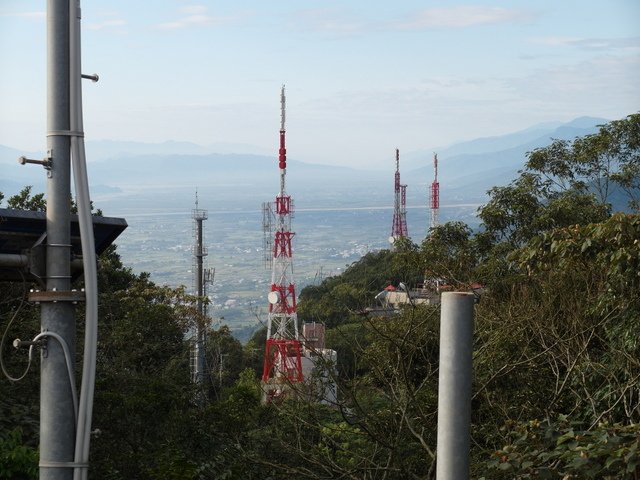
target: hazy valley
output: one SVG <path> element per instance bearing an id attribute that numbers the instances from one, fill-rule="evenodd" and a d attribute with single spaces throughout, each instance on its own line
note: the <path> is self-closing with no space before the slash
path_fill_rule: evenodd
<path id="1" fill-rule="evenodd" d="M 211 317 L 221 318 L 234 329 L 254 325 L 264 317 L 270 274 L 264 262 L 261 204 L 274 199 L 278 186 L 278 170 L 273 156 L 255 154 L 246 146 L 230 146 L 250 153 L 213 153 L 219 146 L 205 147 L 177 142 L 158 144 L 99 141 L 87 143 L 93 203 L 108 216 L 124 217 L 130 225 L 116 242 L 124 263 L 137 272 L 147 270 L 158 284 L 192 286 L 193 209 L 198 190 L 198 207 L 209 211 L 209 217 L 205 224 L 205 244 L 208 249 L 207 265 L 215 270 L 215 282 L 208 288 L 212 303 Z M 304 286 L 340 272 L 368 251 L 387 248 L 392 219 L 394 152 L 390 149 L 388 171 L 365 171 L 348 168 L 309 164 L 292 159 L 288 162 L 287 185 L 297 207 L 293 221 L 294 241 L 294 273 L 299 292 Z M 582 118 L 568 124 L 539 126 L 509 135 L 466 142 L 439 150 L 441 197 L 440 221 L 461 220 L 476 226 L 475 212 L 489 187 L 507 184 L 524 164 L 526 152 L 549 143 L 553 137 L 570 139 L 593 132 L 603 119 Z M 420 243 L 426 234 L 429 218 L 426 189 L 433 179 L 432 150 L 400 154 L 401 181 L 407 184 L 408 228 L 414 242 Z M 1 180 L 0 190 L 9 196 L 25 185 L 34 185 L 34 191 L 44 191 L 44 173 L 36 166 L 20 167 L 15 159 L 24 152 L 1 146 L 0 151 Z"/>

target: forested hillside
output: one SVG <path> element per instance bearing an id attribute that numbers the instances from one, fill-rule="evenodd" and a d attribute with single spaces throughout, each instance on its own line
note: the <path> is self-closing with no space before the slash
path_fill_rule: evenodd
<path id="1" fill-rule="evenodd" d="M 640 475 L 640 185 L 640 113 L 603 126 L 599 133 L 569 141 L 561 140 L 528 153 L 526 166 L 511 184 L 490 189 L 488 202 L 477 211 L 483 227 L 477 232 L 458 221 L 435 227 L 422 242 L 405 241 L 392 250 L 369 253 L 338 276 L 301 290 L 298 313 L 300 320 L 322 322 L 327 326 L 327 345 L 339 352 L 334 374 L 338 387 L 338 404 L 327 406 L 292 399 L 262 406 L 259 378 L 265 334 L 261 330 L 243 347 L 224 328 L 210 333 L 207 347 L 210 376 L 203 392 L 190 383 L 188 332 L 199 322 L 194 299 L 180 289 L 156 286 L 146 274 L 135 274 L 122 264 L 114 247 L 100 257 L 100 330 L 90 476 L 94 479 L 334 479 L 431 479 L 435 477 L 439 319 L 438 306 L 410 305 L 393 315 L 364 316 L 376 293 L 389 284 L 414 286 L 432 277 L 461 290 L 479 282 L 485 289 L 476 308 L 472 418 L 472 479 L 639 479 Z M 38 392 L 39 352 L 35 351 L 30 370 L 19 382 L 0 378 L 0 478 L 37 478 Z M 13 338 L 31 339 L 39 330 L 39 307 L 25 302 L 29 284 L 2 284 L 0 302 L 4 369 L 15 378 L 21 377 L 28 364 L 28 351 L 11 348 Z M 42 209 L 42 200 L 27 193 L 7 200 L 12 208 Z M 628 212 L 611 212 L 610 195 L 612 191 L 625 194 Z"/>

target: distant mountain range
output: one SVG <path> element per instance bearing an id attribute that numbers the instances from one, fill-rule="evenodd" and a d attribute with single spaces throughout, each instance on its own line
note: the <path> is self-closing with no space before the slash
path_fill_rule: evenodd
<path id="1" fill-rule="evenodd" d="M 447 190 L 456 198 L 483 198 L 487 190 L 494 186 L 505 185 L 515 178 L 526 162 L 526 154 L 535 149 L 549 145 L 555 139 L 569 140 L 598 132 L 598 126 L 607 123 L 607 119 L 588 117 L 581 117 L 565 124 L 548 124 L 538 125 L 525 130 L 497 137 L 482 138 L 457 144 L 438 151 L 439 169 L 439 178 L 442 188 Z M 428 178 L 430 183 L 433 177 L 432 152 L 421 151 L 407 154 L 403 158 L 411 160 L 421 159 L 424 166 L 407 171 L 410 178 Z"/>
<path id="2" fill-rule="evenodd" d="M 86 148 L 88 157 L 93 161 L 97 161 L 141 155 L 194 155 L 219 154 L 235 154 L 268 155 L 272 153 L 253 145 L 233 143 L 217 143 L 205 146 L 189 142 L 177 141 L 167 141 L 160 143 L 153 143 L 126 141 L 100 140 L 94 140 L 87 142 Z"/>
<path id="3" fill-rule="evenodd" d="M 114 194 L 131 186 L 165 189 L 211 185 L 223 185 L 241 190 L 252 190 L 258 197 L 262 192 L 273 193 L 277 190 L 274 155 L 257 152 L 252 146 L 223 144 L 202 146 L 187 142 L 169 141 L 162 143 L 123 142 L 103 140 L 87 142 L 87 154 L 92 160 L 88 167 L 94 195 Z M 472 140 L 456 144 L 438 150 L 442 202 L 482 202 L 486 197 L 486 191 L 493 186 L 508 184 L 525 164 L 527 152 L 550 144 L 553 139 L 571 139 L 596 132 L 599 126 L 609 121 L 601 118 L 581 117 L 567 123 L 546 123 L 506 135 Z M 345 201 L 345 191 L 355 204 L 384 205 L 392 203 L 393 172 L 368 171 L 289 160 L 288 180 L 290 185 L 302 194 L 297 196 L 304 203 L 306 193 L 316 198 L 324 197 L 333 206 Z M 0 144 L 0 190 L 7 195 L 15 193 L 24 185 L 34 185 L 34 191 L 44 191 L 45 175 L 41 168 L 35 165 L 20 166 L 16 160 L 21 154 L 40 159 L 42 154 L 26 153 Z M 426 188 L 433 179 L 433 150 L 424 150 L 401 154 L 401 180 L 408 185 L 408 203 L 425 204 Z"/>

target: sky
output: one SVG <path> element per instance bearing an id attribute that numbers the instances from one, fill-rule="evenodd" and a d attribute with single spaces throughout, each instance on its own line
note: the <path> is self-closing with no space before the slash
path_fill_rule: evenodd
<path id="1" fill-rule="evenodd" d="M 231 144 L 276 155 L 280 122 L 280 86 L 286 84 L 288 157 L 305 162 L 378 169 L 395 163 L 395 147 L 402 152 L 429 151 L 464 140 L 510 133 L 544 122 L 569 121 L 583 115 L 617 120 L 640 110 L 640 0 L 491 0 L 481 1 L 284 0 L 184 1 L 86 0 L 82 2 L 82 71 L 100 75 L 100 82 L 83 81 L 85 140 L 188 141 L 202 145 Z M 0 144 L 28 152 L 46 150 L 46 2 L 41 0 L 0 0 Z"/>

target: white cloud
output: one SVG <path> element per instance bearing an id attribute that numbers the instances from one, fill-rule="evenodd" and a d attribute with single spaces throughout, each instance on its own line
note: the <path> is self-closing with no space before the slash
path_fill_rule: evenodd
<path id="1" fill-rule="evenodd" d="M 488 7 L 468 5 L 462 5 L 453 7 L 425 9 L 414 13 L 403 20 L 393 23 L 392 28 L 403 30 L 415 30 L 435 28 L 461 28 L 481 25 L 505 23 L 518 23 L 531 20 L 534 15 L 530 12 L 522 10 L 510 9 L 499 7 Z"/>
<path id="2" fill-rule="evenodd" d="M 189 6 L 186 6 L 179 9 L 180 12 L 189 15 L 202 15 L 206 13 L 207 9 L 207 7 L 203 5 L 193 5 Z"/>
<path id="3" fill-rule="evenodd" d="M 576 37 L 547 36 L 545 37 L 533 37 L 528 40 L 530 43 L 535 44 L 551 46 L 559 46 L 568 45 L 580 39 Z"/>
<path id="4" fill-rule="evenodd" d="M 231 19 L 224 17 L 217 17 L 207 14 L 208 10 L 206 6 L 202 5 L 193 5 L 180 8 L 179 11 L 183 16 L 174 21 L 158 24 L 154 27 L 164 30 L 173 30 L 197 26 L 209 26 L 227 23 Z"/>
<path id="5" fill-rule="evenodd" d="M 356 19 L 351 15 L 341 9 L 322 8 L 309 9 L 301 10 L 295 13 L 293 22 L 298 29 L 308 30 L 341 36 L 355 34 L 361 32 L 365 27 L 364 22 Z"/>
<path id="6" fill-rule="evenodd" d="M 603 50 L 626 49 L 640 49 L 640 37 L 612 38 L 587 38 L 565 37 L 548 36 L 546 37 L 536 37 L 529 39 L 530 43 L 551 46 L 565 46 L 574 47 L 586 50 Z"/>
<path id="7" fill-rule="evenodd" d="M 92 30 L 97 30 L 110 29 L 122 27 L 126 25 L 126 21 L 122 19 L 110 19 L 112 20 L 107 20 L 97 23 L 88 23 L 86 26 L 87 29 Z"/>
<path id="8" fill-rule="evenodd" d="M 592 115 L 596 114 L 613 118 L 620 115 L 629 114 L 640 109 L 640 92 L 637 87 L 640 83 L 640 55 L 620 56 L 607 55 L 571 65 L 566 65 L 540 70 L 528 76 L 509 80 L 508 84 L 530 107 L 549 112 L 555 112 L 559 115 L 571 112 L 578 114 L 588 113 Z"/>
<path id="9" fill-rule="evenodd" d="M 468 6 L 458 6 L 443 8 L 430 8 L 414 12 L 398 20 L 386 23 L 373 22 L 363 16 L 362 12 L 354 13 L 339 8 L 311 8 L 296 12 L 294 18 L 295 26 L 300 29 L 340 36 L 362 34 L 372 30 L 386 29 L 397 30 L 420 30 L 438 28 L 461 28 L 479 25 L 506 23 L 520 23 L 532 20 L 535 15 L 529 11 L 496 7 Z"/>

